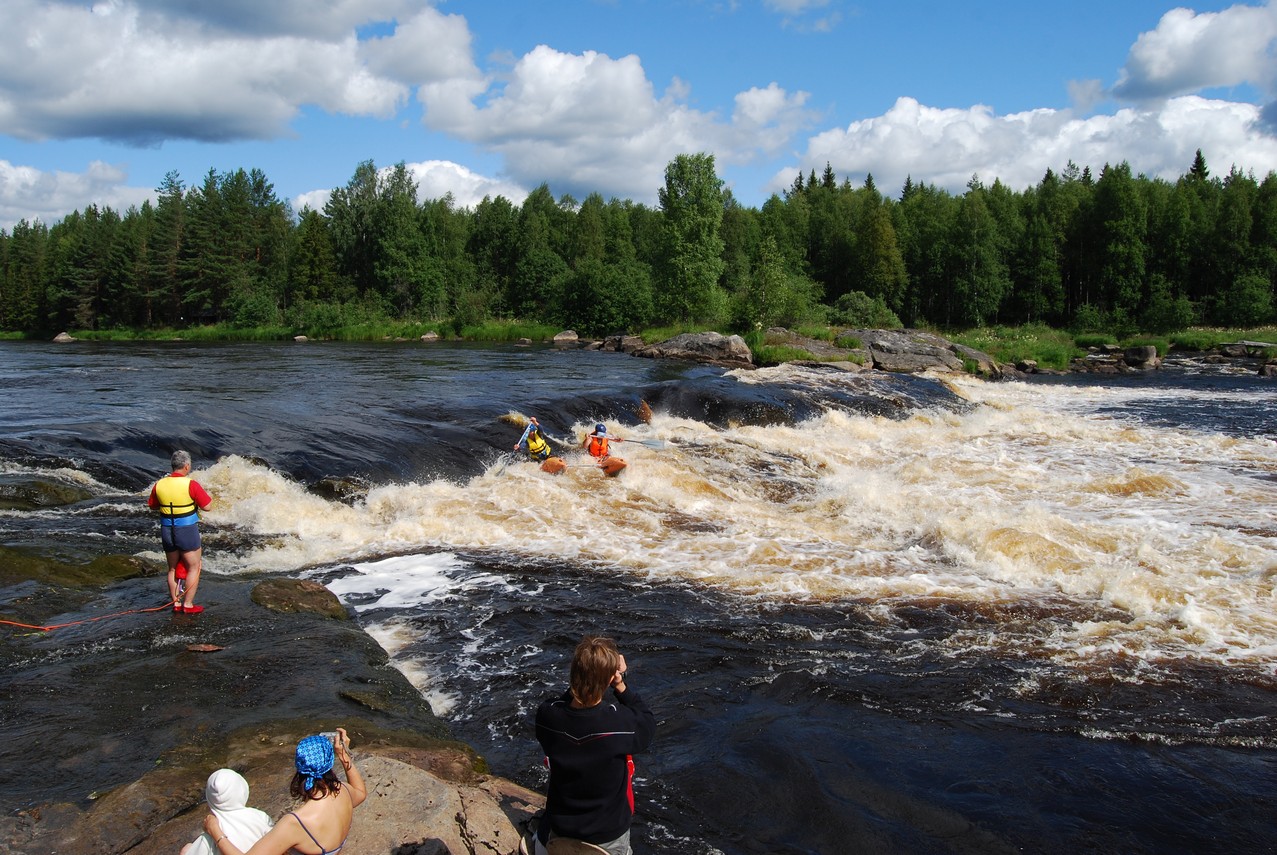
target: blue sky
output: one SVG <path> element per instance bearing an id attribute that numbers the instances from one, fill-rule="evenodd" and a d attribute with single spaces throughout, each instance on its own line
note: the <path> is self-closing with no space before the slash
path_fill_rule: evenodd
<path id="1" fill-rule="evenodd" d="M 1277 5 L 1199 2 L 1185 7 L 1149 0 L 1026 0 L 959 3 L 940 0 L 309 0 L 100 0 L 6 0 L 0 10 L 0 229 L 24 219 L 51 223 L 94 202 L 121 210 L 151 197 L 168 171 L 197 186 L 209 170 L 261 169 L 291 205 L 321 208 L 332 188 L 347 184 L 360 161 L 410 166 L 424 199 L 451 193 L 462 206 L 499 193 L 518 203 L 539 184 L 580 199 L 591 192 L 655 205 L 665 165 L 679 153 L 710 151 L 721 176 L 743 204 L 756 207 L 791 184 L 797 170 L 822 172 L 826 163 L 858 185 L 871 172 L 879 189 L 896 195 L 906 176 L 961 192 L 972 176 L 1022 189 L 1071 161 L 1097 172 L 1106 162 L 1128 161 L 1136 172 L 1173 179 L 1185 171 L 1200 147 L 1216 175 L 1236 165 L 1261 177 L 1277 165 Z"/>

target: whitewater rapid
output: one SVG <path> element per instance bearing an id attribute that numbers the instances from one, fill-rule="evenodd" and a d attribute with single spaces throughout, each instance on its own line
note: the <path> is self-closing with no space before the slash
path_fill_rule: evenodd
<path id="1" fill-rule="evenodd" d="M 217 572 L 284 571 L 396 554 L 472 551 L 572 563 L 605 574 L 694 583 L 747 599 L 862 602 L 887 623 L 897 608 L 953 603 L 1011 616 L 1016 628 L 1002 639 L 980 630 L 960 642 L 979 649 L 1013 643 L 1021 654 L 1096 662 L 1130 656 L 1152 663 L 1185 658 L 1272 669 L 1277 662 L 1277 523 L 1277 442 L 1152 425 L 1111 415 L 1125 400 L 1156 393 L 1136 388 L 1031 385 L 960 378 L 945 381 L 973 406 L 919 411 L 899 420 L 836 409 L 793 425 L 715 427 L 655 411 L 650 423 L 619 433 L 665 443 L 658 451 L 633 442 L 619 446 L 631 465 L 621 477 L 609 480 L 573 454 L 566 474 L 550 477 L 529 463 L 492 460 L 483 474 L 467 481 L 383 484 L 350 505 L 323 499 L 268 468 L 233 455 L 197 474 L 218 499 L 208 523 L 251 533 L 256 546 L 231 555 L 211 554 Z M 801 366 L 740 373 L 739 382 L 838 382 L 824 375 L 804 379 Z"/>

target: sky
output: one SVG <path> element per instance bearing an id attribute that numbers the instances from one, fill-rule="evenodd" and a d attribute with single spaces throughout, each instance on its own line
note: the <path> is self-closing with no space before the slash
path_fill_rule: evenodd
<path id="1" fill-rule="evenodd" d="M 260 169 L 293 209 L 322 209 L 332 189 L 347 185 L 362 161 L 387 169 L 403 161 L 416 179 L 422 200 L 450 194 L 460 207 L 502 194 L 517 205 L 539 184 L 580 201 L 592 193 L 656 206 L 666 167 L 678 154 L 712 153 L 719 176 L 741 204 L 755 208 L 792 185 L 796 174 L 832 170 L 858 187 L 871 174 L 879 191 L 897 196 L 907 177 L 961 194 L 973 177 L 1022 190 L 1038 183 L 1046 171 L 1127 161 L 1135 173 L 1174 180 L 1187 171 L 1198 148 L 1217 177 L 1235 166 L 1260 178 L 1277 168 L 1277 2 L 1175 4 L 1150 0 L 421 0 L 0 0 L 0 229 L 38 220 L 48 225 L 93 203 L 122 211 L 152 198 L 168 172 L 197 187 L 210 172 Z"/>

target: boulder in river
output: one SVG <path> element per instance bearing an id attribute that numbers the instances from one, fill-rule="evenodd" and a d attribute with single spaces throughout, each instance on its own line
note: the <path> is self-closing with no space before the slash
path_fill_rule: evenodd
<path id="1" fill-rule="evenodd" d="M 725 336 L 716 332 L 681 334 L 665 341 L 634 350 L 634 355 L 647 358 L 677 359 L 715 364 L 730 367 L 754 367 L 753 355 L 745 341 L 738 335 Z"/>

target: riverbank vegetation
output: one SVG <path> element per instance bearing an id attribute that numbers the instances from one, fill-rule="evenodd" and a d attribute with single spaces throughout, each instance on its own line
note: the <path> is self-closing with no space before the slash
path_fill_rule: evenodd
<path id="1" fill-rule="evenodd" d="M 45 336 L 67 329 L 78 337 L 276 340 L 302 335 L 326 339 L 417 338 L 424 334 L 486 340 L 545 339 L 565 327 L 593 337 L 622 332 L 707 329 L 748 334 L 779 325 L 806 332 L 853 327 L 918 327 L 934 329 L 1010 362 L 1024 357 L 1055 366 L 1088 342 L 1156 341 L 1160 349 L 1210 338 L 1195 328 L 1259 329 L 1277 320 L 1277 176 L 1256 177 L 1234 166 L 1223 178 L 1212 176 L 1201 153 L 1176 182 L 1133 175 L 1128 164 L 1104 165 L 1097 176 L 1071 163 L 1021 192 L 973 177 L 962 195 L 908 180 L 895 196 L 881 193 L 870 175 L 858 187 L 827 170 L 800 177 L 757 209 L 741 206 L 718 178 L 710 154 L 681 155 L 668 165 L 657 208 L 593 194 L 581 201 L 537 187 L 518 206 L 502 196 L 461 208 L 449 197 L 422 201 L 403 162 L 386 170 L 361 162 L 346 186 L 335 189 L 322 210 L 291 211 L 261 171 L 209 172 L 197 186 L 170 172 L 151 201 L 123 212 L 92 206 L 51 225 L 23 221 L 0 235 L 0 333 Z"/>

